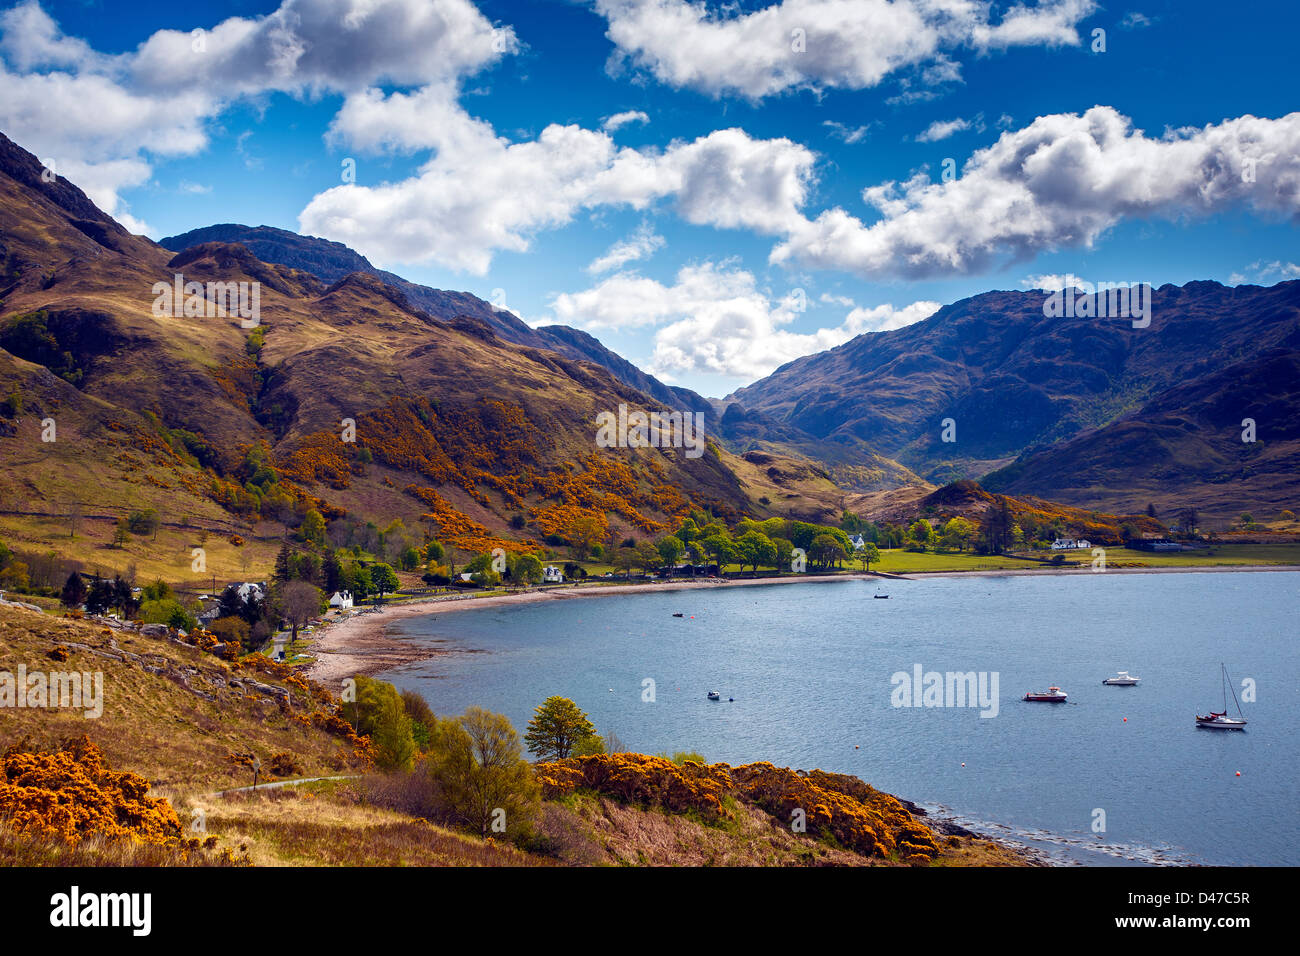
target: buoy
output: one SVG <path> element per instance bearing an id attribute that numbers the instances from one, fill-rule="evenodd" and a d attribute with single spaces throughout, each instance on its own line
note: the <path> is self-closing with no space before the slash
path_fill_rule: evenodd
<path id="1" fill-rule="evenodd" d="M 855 745 L 855 750 L 860 749 L 859 745 Z"/>
<path id="2" fill-rule="evenodd" d="M 967 766 L 966 765 L 965 762 L 962 762 L 961 765 L 963 767 Z"/>
<path id="3" fill-rule="evenodd" d="M 1241 776 L 1241 772 L 1239 770 L 1237 773 L 1236 771 L 1236 776 L 1239 777 Z"/>
<path id="4" fill-rule="evenodd" d="M 1127 718 L 1125 716 L 1123 719 L 1124 722 L 1127 722 Z"/>

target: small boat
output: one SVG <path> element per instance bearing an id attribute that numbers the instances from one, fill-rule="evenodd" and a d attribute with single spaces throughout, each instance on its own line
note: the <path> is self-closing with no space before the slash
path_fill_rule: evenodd
<path id="1" fill-rule="evenodd" d="M 1205 715 L 1196 714 L 1196 725 L 1201 728 L 1227 730 L 1244 730 L 1248 722 L 1241 713 L 1240 706 L 1235 695 L 1235 689 L 1231 692 L 1239 714 L 1238 718 L 1227 717 L 1226 698 L 1230 685 L 1225 665 L 1221 663 L 1224 712 L 1211 712 Z"/>
<path id="2" fill-rule="evenodd" d="M 719 692 L 714 691 L 710 691 L 706 694 L 708 699 L 714 701 L 719 701 L 721 700 Z"/>
<path id="3" fill-rule="evenodd" d="M 875 599 L 886 599 L 890 598 L 888 594 L 876 594 L 872 596 Z"/>
<path id="4" fill-rule="evenodd" d="M 1023 701 L 1060 703 L 1066 701 L 1068 695 L 1057 686 L 1053 685 L 1045 692 L 1029 692 L 1024 695 Z"/>
<path id="5" fill-rule="evenodd" d="M 671 615 L 677 618 L 681 618 L 684 617 L 684 613 L 680 612 L 676 612 Z"/>
<path id="6" fill-rule="evenodd" d="M 1140 678 L 1131 676 L 1127 671 L 1122 670 L 1117 672 L 1117 675 L 1103 680 L 1102 683 L 1109 686 L 1135 686 L 1140 682 Z"/>

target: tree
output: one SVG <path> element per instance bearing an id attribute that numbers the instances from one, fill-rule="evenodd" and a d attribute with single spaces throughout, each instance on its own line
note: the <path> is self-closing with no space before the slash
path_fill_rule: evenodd
<path id="1" fill-rule="evenodd" d="M 910 525 L 907 532 L 909 540 L 913 541 L 915 545 L 923 549 L 931 546 L 937 537 L 928 519 L 920 518 Z"/>
<path id="2" fill-rule="evenodd" d="M 74 570 L 69 575 L 63 587 L 60 597 L 60 601 L 65 607 L 74 608 L 78 607 L 85 602 L 88 590 L 84 580 L 79 573 Z"/>
<path id="3" fill-rule="evenodd" d="M 371 587 L 379 596 L 381 603 L 385 594 L 394 592 L 400 587 L 400 583 L 395 573 L 389 565 L 382 563 L 377 563 L 370 570 Z"/>
<path id="4" fill-rule="evenodd" d="M 720 573 L 724 566 L 735 559 L 734 543 L 724 529 L 721 533 L 716 531 L 698 541 L 698 545 L 719 565 Z"/>
<path id="5" fill-rule="evenodd" d="M 536 709 L 534 717 L 529 721 L 525 738 L 529 750 L 543 760 L 567 758 L 577 742 L 594 734 L 595 730 L 586 713 L 582 712 L 572 700 L 558 696 L 552 696 Z"/>
<path id="6" fill-rule="evenodd" d="M 128 519 L 124 517 L 118 520 L 115 525 L 112 539 L 114 547 L 121 548 L 130 540 L 130 535 Z"/>
<path id="7" fill-rule="evenodd" d="M 304 541 L 318 545 L 323 545 L 325 541 L 325 533 L 326 529 L 324 520 L 319 511 L 313 508 L 308 510 L 305 515 L 300 529 L 300 533 Z"/>
<path id="8" fill-rule="evenodd" d="M 830 534 L 819 534 L 812 541 L 808 553 L 819 568 L 828 568 L 831 564 L 841 562 L 848 555 L 839 540 Z"/>
<path id="9" fill-rule="evenodd" d="M 540 560 L 534 554 L 523 554 L 518 556 L 511 568 L 512 579 L 518 583 L 537 583 L 541 581 L 543 574 L 543 567 Z"/>
<path id="10" fill-rule="evenodd" d="M 794 547 L 791 541 L 783 537 L 771 538 L 775 551 L 775 568 L 788 570 L 789 569 Z"/>
<path id="11" fill-rule="evenodd" d="M 401 697 L 397 695 L 392 685 L 384 685 L 393 693 L 384 695 L 374 717 L 371 741 L 374 750 L 376 767 L 381 770 L 404 772 L 409 771 L 413 766 L 416 749 L 413 732 L 414 722 L 407 713 Z"/>
<path id="12" fill-rule="evenodd" d="M 540 806 L 540 789 L 529 765 L 523 757 L 518 734 L 505 716 L 471 706 L 462 717 L 438 721 L 432 734 L 428 761 L 430 780 L 456 821 L 484 836 L 497 832 L 521 836 L 528 832 Z"/>
<path id="13" fill-rule="evenodd" d="M 880 553 L 878 548 L 874 543 L 866 542 L 863 547 L 855 551 L 855 558 L 862 564 L 864 571 L 869 571 L 871 562 L 878 562 L 880 559 Z"/>
<path id="14" fill-rule="evenodd" d="M 292 640 L 297 641 L 299 627 L 321 613 L 323 596 L 320 589 L 303 580 L 293 580 L 283 587 L 279 596 L 279 601 L 281 612 L 292 628 Z"/>
<path id="15" fill-rule="evenodd" d="M 235 616 L 223 616 L 214 620 L 208 628 L 218 641 L 224 644 L 234 643 L 243 648 L 251 650 L 250 643 L 250 627 L 242 618 Z"/>
<path id="16" fill-rule="evenodd" d="M 735 552 L 743 565 L 750 565 L 755 575 L 759 565 L 769 566 L 775 563 L 777 555 L 777 549 L 773 542 L 762 531 L 749 530 L 735 540 Z"/>
<path id="17" fill-rule="evenodd" d="M 630 547 L 621 547 L 617 549 L 614 563 L 619 567 L 623 569 L 626 577 L 630 579 L 630 574 L 632 567 L 636 564 L 638 557 L 637 549 Z"/>
<path id="18" fill-rule="evenodd" d="M 660 566 L 662 560 L 658 548 L 650 542 L 643 542 L 636 547 L 637 557 L 637 565 L 644 573 Z"/>
<path id="19" fill-rule="evenodd" d="M 945 547 L 956 548 L 960 551 L 965 549 L 975 535 L 976 531 L 974 524 L 965 518 L 958 516 L 950 519 L 944 526 L 941 539 Z"/>
<path id="20" fill-rule="evenodd" d="M 656 548 L 664 566 L 671 568 L 675 567 L 685 550 L 685 545 L 681 539 L 674 535 L 668 535 L 656 542 Z"/>

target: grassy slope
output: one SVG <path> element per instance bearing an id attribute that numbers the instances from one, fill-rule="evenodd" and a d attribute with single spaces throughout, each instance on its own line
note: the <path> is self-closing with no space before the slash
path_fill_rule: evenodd
<path id="1" fill-rule="evenodd" d="M 25 738 L 50 747 L 66 737 L 87 734 L 103 751 L 111 767 L 139 772 L 153 784 L 153 794 L 169 799 L 186 825 L 202 810 L 208 835 L 255 865 L 639 865 L 858 865 L 883 863 L 786 832 L 752 807 L 738 805 L 737 819 L 726 827 L 708 826 L 683 815 L 631 808 L 603 798 L 580 797 L 545 804 L 544 811 L 568 833 L 558 858 L 540 856 L 436 826 L 424 820 L 373 805 L 354 780 L 319 782 L 289 789 L 217 794 L 220 790 L 248 785 L 248 772 L 226 761 L 232 751 L 253 751 L 267 765 L 274 754 L 290 750 L 300 759 L 304 777 L 358 774 L 347 745 L 317 729 L 304 727 L 256 694 L 242 695 L 216 685 L 232 676 L 228 665 L 206 654 L 167 641 L 116 632 L 91 624 L 0 606 L 0 656 L 6 669 L 102 671 L 105 701 L 103 717 L 88 721 L 80 711 L 9 709 L 0 712 L 0 749 Z M 0 824 L 0 865 L 180 865 L 179 855 L 149 847 L 128 847 L 91 840 L 75 849 L 19 835 Z M 935 865 L 1019 865 L 1026 862 L 1013 852 L 981 840 L 949 840 Z M 66 662 L 55 664 L 45 656 L 54 646 L 73 643 L 143 656 L 143 662 L 118 662 L 75 648 Z M 189 685 L 217 695 L 215 703 L 200 699 L 174 679 L 146 671 L 141 664 L 187 669 Z"/>

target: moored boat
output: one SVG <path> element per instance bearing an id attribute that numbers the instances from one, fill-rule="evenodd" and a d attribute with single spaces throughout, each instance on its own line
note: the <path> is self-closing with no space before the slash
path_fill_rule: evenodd
<path id="1" fill-rule="evenodd" d="M 1117 675 L 1103 680 L 1102 683 L 1109 686 L 1135 686 L 1140 682 L 1140 678 L 1131 676 L 1127 671 L 1122 670 L 1117 672 Z"/>
<path id="2" fill-rule="evenodd" d="M 720 701 L 720 694 L 715 691 L 710 691 L 706 694 L 708 699 L 714 701 Z"/>
<path id="3" fill-rule="evenodd" d="M 1028 692 L 1023 696 L 1023 701 L 1060 703 L 1066 701 L 1068 695 L 1057 686 L 1053 685 L 1045 692 Z"/>
<path id="4" fill-rule="evenodd" d="M 1198 728 L 1226 730 L 1244 730 L 1248 722 L 1242 713 L 1233 688 L 1232 695 L 1239 714 L 1238 718 L 1231 718 L 1227 716 L 1226 700 L 1230 683 L 1226 671 L 1226 665 L 1221 663 L 1224 711 L 1220 712 L 1212 711 L 1207 715 L 1196 714 L 1196 724 Z"/>

